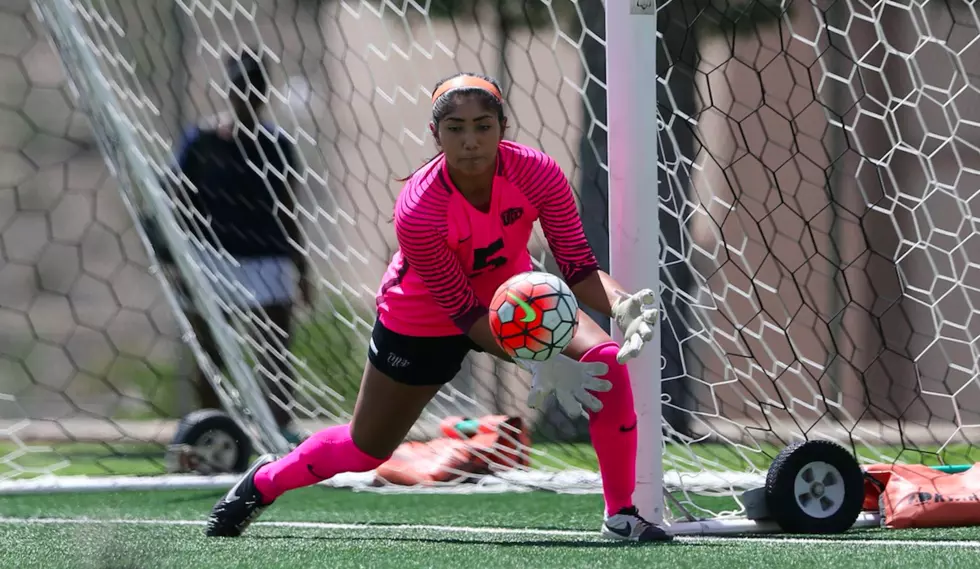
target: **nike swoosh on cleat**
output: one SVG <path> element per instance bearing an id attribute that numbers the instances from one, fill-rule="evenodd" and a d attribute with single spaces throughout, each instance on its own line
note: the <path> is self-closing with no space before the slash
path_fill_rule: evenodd
<path id="1" fill-rule="evenodd" d="M 637 422 L 634 422 L 632 425 L 628 426 L 621 426 L 620 425 L 619 430 L 624 433 L 629 432 L 635 429 L 637 425 Z"/>
<path id="2" fill-rule="evenodd" d="M 508 291 L 508 295 L 524 312 L 524 316 L 520 321 L 524 323 L 528 323 L 534 321 L 536 318 L 536 312 L 532 306 L 522 298 L 511 291 Z"/>
<path id="3" fill-rule="evenodd" d="M 621 536 L 626 538 L 630 538 L 632 534 L 632 525 L 627 521 L 624 528 L 618 528 L 607 525 L 607 528 L 614 533 Z"/>
<path id="4" fill-rule="evenodd" d="M 225 501 L 230 503 L 239 500 L 241 497 L 240 490 L 246 480 L 242 479 L 230 490 L 226 496 Z"/>

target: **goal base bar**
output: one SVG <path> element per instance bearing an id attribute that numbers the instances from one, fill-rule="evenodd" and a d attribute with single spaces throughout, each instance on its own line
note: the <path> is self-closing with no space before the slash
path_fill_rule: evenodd
<path id="1" fill-rule="evenodd" d="M 231 488 L 240 478 L 240 474 L 199 475 L 191 474 L 170 474 L 153 476 L 58 476 L 46 475 L 32 478 L 0 481 L 0 496 L 13 495 L 88 492 L 118 492 L 184 490 L 223 490 Z M 549 489 L 530 483 L 520 484 L 490 476 L 485 477 L 476 483 L 449 483 L 425 487 L 414 487 L 391 485 L 375 485 L 373 472 L 342 474 L 318 484 L 325 487 L 388 493 L 495 493 L 528 491 Z M 583 484 L 577 493 L 598 493 L 602 489 Z"/>
<path id="2" fill-rule="evenodd" d="M 737 517 L 689 522 L 679 522 L 668 525 L 669 531 L 672 535 L 709 536 L 747 534 L 768 534 L 781 533 L 779 526 L 774 521 L 756 521 Z M 880 514 L 873 512 L 862 512 L 851 529 L 863 529 L 880 527 Z"/>
<path id="3" fill-rule="evenodd" d="M 328 487 L 391 493 L 444 493 L 515 492 L 536 490 L 572 494 L 601 494 L 601 480 L 599 474 L 592 471 L 571 469 L 562 471 L 512 471 L 478 477 L 475 482 L 455 482 L 439 483 L 426 487 L 375 484 L 375 471 L 340 474 L 319 484 Z M 218 489 L 230 487 L 239 479 L 240 473 L 210 475 L 180 474 L 137 476 L 46 475 L 0 480 L 0 495 L 62 492 Z M 695 473 L 680 473 L 670 472 L 664 477 L 666 490 L 709 491 L 722 488 L 728 491 L 747 490 L 765 484 L 764 475 L 757 473 L 710 472 Z"/>

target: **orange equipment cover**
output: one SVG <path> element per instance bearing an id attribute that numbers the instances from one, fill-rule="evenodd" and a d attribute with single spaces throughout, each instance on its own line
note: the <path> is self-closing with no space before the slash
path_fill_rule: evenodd
<path id="1" fill-rule="evenodd" d="M 484 475 L 529 465 L 530 436 L 522 418 L 497 415 L 490 415 L 479 418 L 477 429 L 467 432 L 460 431 L 456 426 L 468 422 L 472 424 L 477 422 L 460 417 L 448 417 L 441 422 L 440 429 L 445 436 L 426 442 L 408 441 L 399 446 L 390 459 L 376 470 L 375 485 L 390 484 L 409 486 L 430 486 L 439 483 L 459 483 L 471 480 L 474 475 Z"/>
<path id="2" fill-rule="evenodd" d="M 980 466 L 975 465 L 968 470 L 955 474 L 945 473 L 923 465 L 876 464 L 866 467 L 864 510 L 878 510 L 882 516 L 884 526 L 888 528 L 930 528 L 980 525 Z"/>

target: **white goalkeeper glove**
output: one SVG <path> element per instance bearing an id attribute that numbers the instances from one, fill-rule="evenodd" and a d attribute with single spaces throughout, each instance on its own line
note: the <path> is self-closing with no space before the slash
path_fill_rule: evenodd
<path id="1" fill-rule="evenodd" d="M 618 291 L 619 296 L 612 306 L 612 317 L 624 335 L 623 344 L 617 354 L 617 362 L 623 364 L 638 355 L 645 344 L 653 339 L 659 313 L 655 304 L 656 298 L 654 291 L 650 289 L 644 289 L 631 295 Z"/>
<path id="2" fill-rule="evenodd" d="M 608 392 L 612 387 L 612 382 L 597 377 L 608 373 L 608 366 L 601 362 L 580 362 L 561 354 L 547 361 L 515 360 L 517 364 L 532 373 L 532 386 L 527 398 L 527 405 L 533 409 L 541 409 L 550 393 L 554 392 L 560 406 L 569 417 L 574 418 L 583 415 L 583 405 L 594 412 L 602 410 L 602 402 L 590 392 Z"/>

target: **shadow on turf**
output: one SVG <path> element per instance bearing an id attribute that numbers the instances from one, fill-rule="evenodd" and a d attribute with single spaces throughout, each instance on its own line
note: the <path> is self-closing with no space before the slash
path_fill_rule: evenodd
<path id="1" fill-rule="evenodd" d="M 423 543 L 447 545 L 469 545 L 511 547 L 594 548 L 612 548 L 642 545 L 646 544 L 616 542 L 605 540 L 575 541 L 547 540 L 543 539 L 512 541 L 498 541 L 478 539 L 438 538 L 376 537 L 316 535 L 252 535 L 249 539 L 264 540 L 285 540 L 290 539 L 336 541 L 380 541 L 414 543 Z M 723 544 L 712 542 L 699 542 L 695 543 L 674 541 L 669 543 L 661 543 L 655 545 L 664 546 L 684 545 L 689 546 L 715 546 Z"/>

